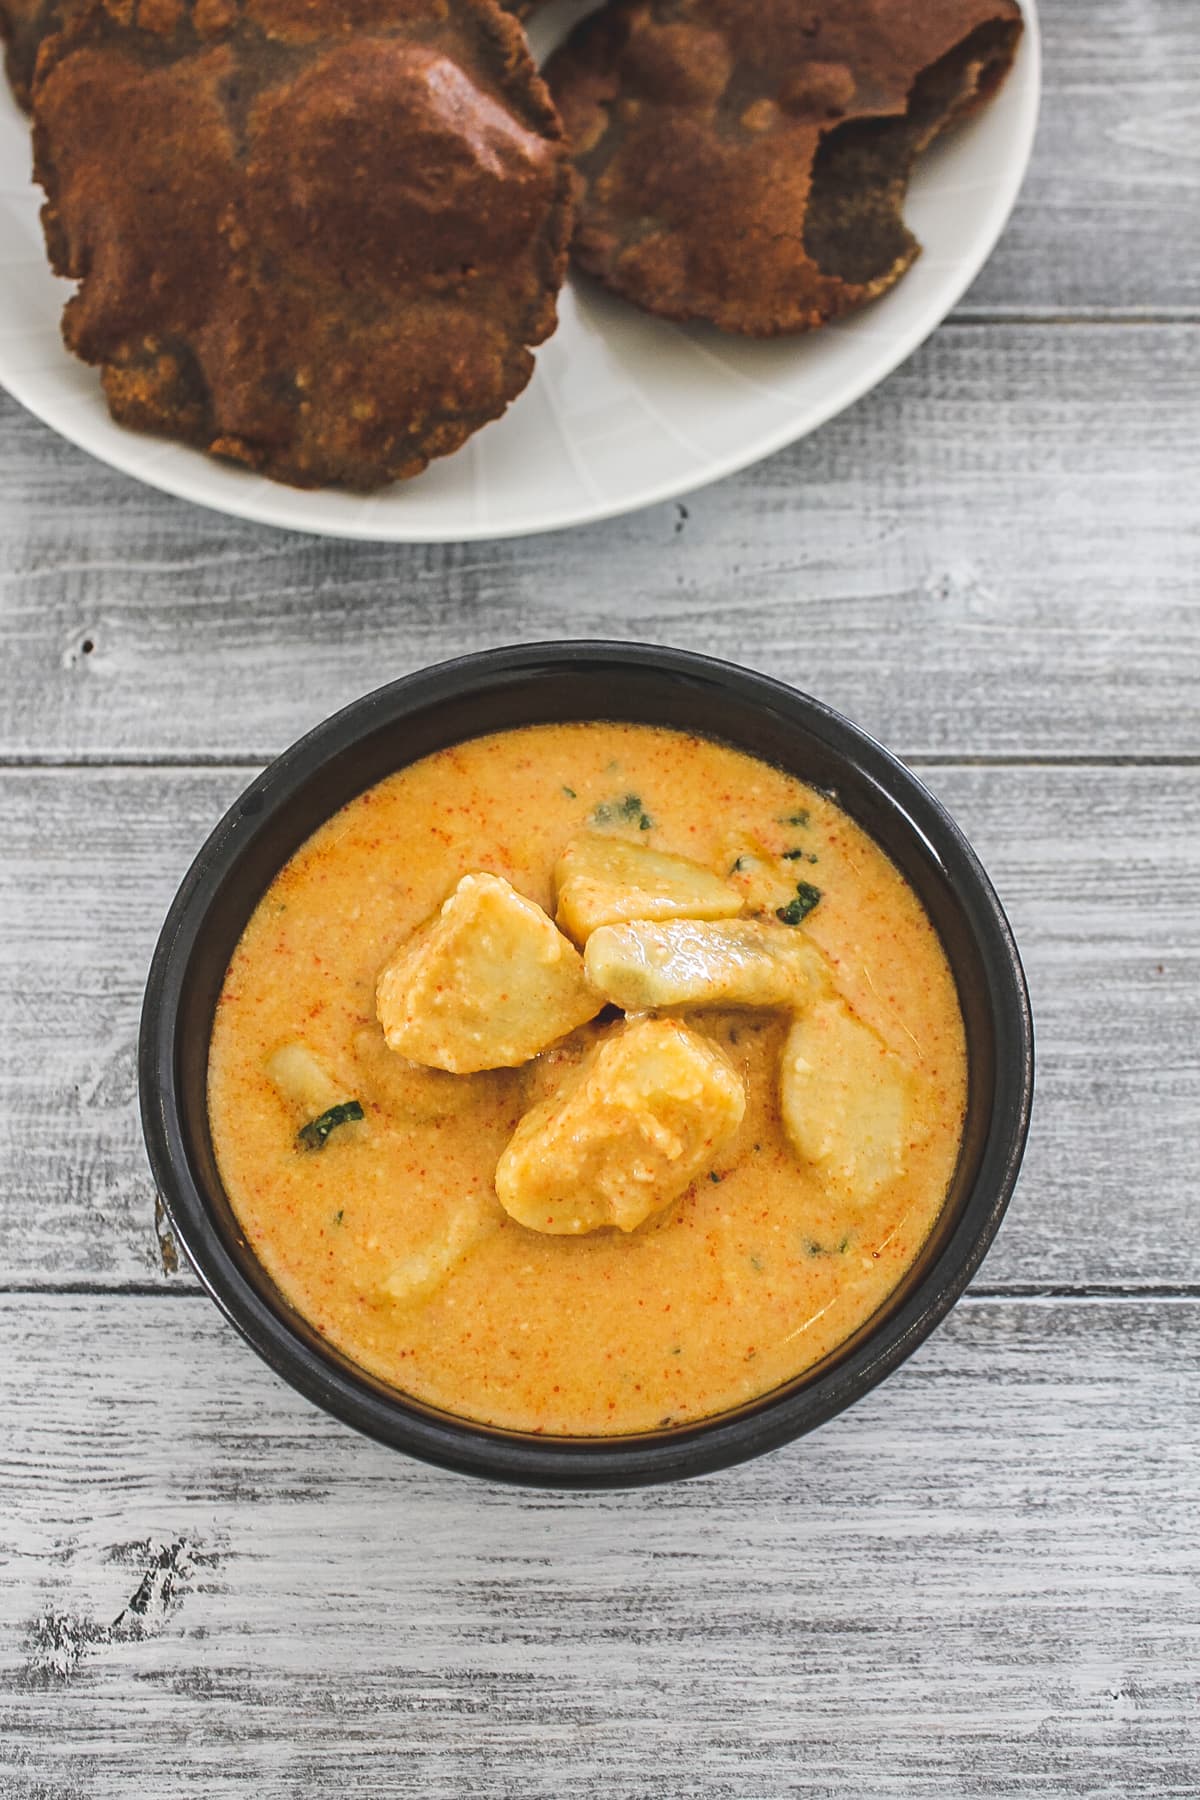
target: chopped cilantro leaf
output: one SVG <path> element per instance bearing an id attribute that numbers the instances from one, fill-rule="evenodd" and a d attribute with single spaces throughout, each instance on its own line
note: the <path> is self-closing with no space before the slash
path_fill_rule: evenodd
<path id="1" fill-rule="evenodd" d="M 822 899 L 821 890 L 806 881 L 801 881 L 797 886 L 795 898 L 785 906 L 776 909 L 776 916 L 783 923 L 790 926 L 799 925 Z"/>
<path id="2" fill-rule="evenodd" d="M 333 1130 L 346 1123 L 362 1120 L 365 1114 L 359 1100 L 353 1099 L 332 1107 L 302 1127 L 297 1136 L 297 1146 L 310 1151 L 321 1150 Z"/>
<path id="3" fill-rule="evenodd" d="M 653 820 L 644 807 L 641 797 L 633 792 L 610 802 L 602 802 L 595 807 L 591 816 L 592 822 L 596 824 L 622 823 L 637 824 L 641 830 L 653 829 Z"/>

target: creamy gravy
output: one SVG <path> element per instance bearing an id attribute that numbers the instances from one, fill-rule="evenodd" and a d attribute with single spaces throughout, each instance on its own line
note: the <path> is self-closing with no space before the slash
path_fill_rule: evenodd
<path id="1" fill-rule="evenodd" d="M 403 769 L 345 806 L 306 842 L 265 892 L 230 962 L 214 1021 L 209 1070 L 210 1118 L 221 1176 L 249 1243 L 287 1300 L 350 1358 L 398 1388 L 449 1412 L 512 1428 L 555 1434 L 629 1433 L 710 1415 L 763 1393 L 822 1359 L 877 1310 L 915 1258 L 939 1213 L 956 1162 L 966 1094 L 965 1040 L 954 984 L 940 942 L 911 890 L 884 854 L 830 799 L 747 755 L 696 736 L 642 726 L 600 723 L 535 727 L 479 738 Z M 797 1159 L 781 1129 L 777 1066 L 789 1023 L 767 1011 L 693 1011 L 686 1022 L 721 1045 L 746 1082 L 747 1109 L 734 1141 L 676 1203 L 629 1235 L 609 1230 L 578 1238 L 541 1236 L 500 1212 L 492 1190 L 497 1161 L 520 1121 L 612 1023 L 586 1025 L 523 1069 L 431 1078 L 441 1098 L 407 1084 L 375 1017 L 375 981 L 382 962 L 470 870 L 496 873 L 553 914 L 552 866 L 572 836 L 596 826 L 698 861 L 752 892 L 767 861 L 781 901 L 803 880 L 821 895 L 801 924 L 829 959 L 841 996 L 914 1073 L 922 1104 L 901 1175 L 866 1202 L 840 1192 Z M 296 1147 L 297 1117 L 263 1067 L 280 1044 L 301 1040 L 364 1110 L 363 1123 L 333 1131 L 318 1155 Z M 387 1294 L 388 1271 L 399 1262 L 435 1258 L 467 1201 L 489 1225 L 418 1303 L 399 1304 Z"/>

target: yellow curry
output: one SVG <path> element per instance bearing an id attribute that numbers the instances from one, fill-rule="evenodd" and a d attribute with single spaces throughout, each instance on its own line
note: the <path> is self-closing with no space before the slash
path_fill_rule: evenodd
<path id="1" fill-rule="evenodd" d="M 899 871 L 832 799 L 750 756 L 699 736 L 638 725 L 599 722 L 524 728 L 468 741 L 400 770 L 345 806 L 303 845 L 263 895 L 233 955 L 216 1011 L 209 1062 L 209 1113 L 221 1177 L 248 1241 L 285 1298 L 343 1353 L 390 1384 L 440 1409 L 494 1425 L 549 1434 L 625 1434 L 706 1417 L 765 1393 L 828 1355 L 878 1309 L 914 1260 L 941 1210 L 958 1154 L 966 1094 L 965 1037 L 953 980 L 935 931 Z"/>

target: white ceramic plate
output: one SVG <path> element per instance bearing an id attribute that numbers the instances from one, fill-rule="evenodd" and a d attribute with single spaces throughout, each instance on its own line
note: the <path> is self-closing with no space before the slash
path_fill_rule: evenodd
<path id="1" fill-rule="evenodd" d="M 561 298 L 559 330 L 538 352 L 535 378 L 504 416 L 418 478 L 369 497 L 289 489 L 182 447 L 121 429 L 107 415 L 96 372 L 73 360 L 62 348 L 57 321 L 72 285 L 52 277 L 44 262 L 38 212 L 41 195 L 29 180 L 29 128 L 5 90 L 0 100 L 0 382 L 36 416 L 99 459 L 162 490 L 223 512 L 282 527 L 349 538 L 427 542 L 530 534 L 598 520 L 683 494 L 752 463 L 816 428 L 867 392 L 913 351 L 958 300 L 990 254 L 1015 200 L 1032 148 L 1041 82 L 1035 0 L 1024 0 L 1026 28 L 1014 69 L 994 103 L 921 160 L 905 213 L 925 252 L 894 290 L 855 318 L 802 338 L 754 342 L 652 319 L 584 282 L 570 282 Z M 595 0 L 561 0 L 533 23 L 534 49 L 541 56 Z"/>

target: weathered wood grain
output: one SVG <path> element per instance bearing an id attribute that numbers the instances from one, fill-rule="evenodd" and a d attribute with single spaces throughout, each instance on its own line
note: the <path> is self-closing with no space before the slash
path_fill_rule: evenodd
<path id="1" fill-rule="evenodd" d="M 1200 1737 L 1194 1685 L 1200 1645 L 1200 1536 L 1195 1502 L 1200 1416 L 1195 1380 L 1196 1302 L 966 1303 L 892 1381 L 819 1433 L 751 1466 L 672 1489 L 593 1497 L 497 1489 L 427 1469 L 356 1437 L 310 1408 L 258 1363 L 202 1296 L 143 1300 L 59 1297 L 0 1309 L 0 1375 L 11 1481 L 0 1583 L 0 1676 L 7 1694 L 0 1788 L 12 1800 L 253 1795 L 280 1800 L 346 1792 L 454 1800 L 466 1793 L 558 1800 L 564 1795 L 751 1800 L 802 1793 L 910 1800 L 988 1795 L 1195 1796 Z"/>
<path id="2" fill-rule="evenodd" d="M 28 769 L 0 775 L 0 1287 L 0 1373 L 0 1796 L 7 1800 L 377 1797 L 650 1800 L 775 1800 L 801 1793 L 883 1800 L 1200 1795 L 1200 1425 L 1194 1143 L 1200 1108 L 1200 665 L 1198 351 L 1200 344 L 1200 43 L 1193 0 L 1042 0 L 1047 89 L 1033 168 L 1008 232 L 954 319 L 880 390 L 807 442 L 690 500 L 564 537 L 410 550 L 313 542 L 222 519 L 150 492 L 72 449 L 0 395 L 0 758 L 21 762 L 208 761 L 211 769 Z M 1013 1208 L 975 1292 L 888 1386 L 814 1437 L 756 1465 L 673 1490 L 598 1498 L 499 1491 L 407 1463 L 328 1422 L 264 1370 L 182 1272 L 163 1276 L 133 1096 L 137 1013 L 153 935 L 190 854 L 250 769 L 326 712 L 386 677 L 484 643 L 590 633 L 682 643 L 752 663 L 822 694 L 926 767 L 993 872 L 1026 953 L 1038 1025 L 1040 1074 L 1031 1147 Z M 1160 758 L 1171 767 L 1025 767 L 1022 763 Z M 1021 1299 L 1056 1287 L 1102 1290 L 1102 1298 Z"/>
<path id="3" fill-rule="evenodd" d="M 1039 1043 L 1038 1096 L 1027 1164 L 1005 1228 L 981 1275 L 986 1286 L 1200 1284 L 1200 1238 L 1195 1230 L 1194 1128 L 1200 1112 L 1200 841 L 1195 826 L 1200 773 L 1191 768 L 935 768 L 923 772 L 973 838 L 1008 905 L 1029 971 Z M 0 1038 L 0 1124 L 5 1200 L 0 1282 L 47 1285 L 161 1278 L 149 1181 L 136 1116 L 134 1058 L 142 986 L 158 926 L 192 853 L 250 771 L 12 770 L 0 777 L 0 973 L 12 1011 Z"/>
<path id="4" fill-rule="evenodd" d="M 1194 673 L 1200 661 L 1200 440 L 1196 428 L 1200 327 L 946 328 L 877 392 L 803 444 L 688 500 L 573 533 L 508 543 L 420 548 L 340 544 L 263 530 L 159 496 L 66 447 L 10 403 L 0 401 L 0 656 L 22 676 L 0 688 L 0 756 L 56 758 L 269 756 L 327 712 L 388 677 L 473 647 L 556 636 L 614 635 L 689 645 L 775 672 L 837 705 L 905 753 L 932 755 L 1200 754 Z"/>
<path id="5" fill-rule="evenodd" d="M 1044 95 L 1034 158 L 1016 211 L 999 246 L 966 300 L 966 310 L 1030 312 L 1197 310 L 1200 305 L 1200 165 L 1195 154 L 1200 43 L 1192 0 L 1039 0 L 1044 46 Z"/>

